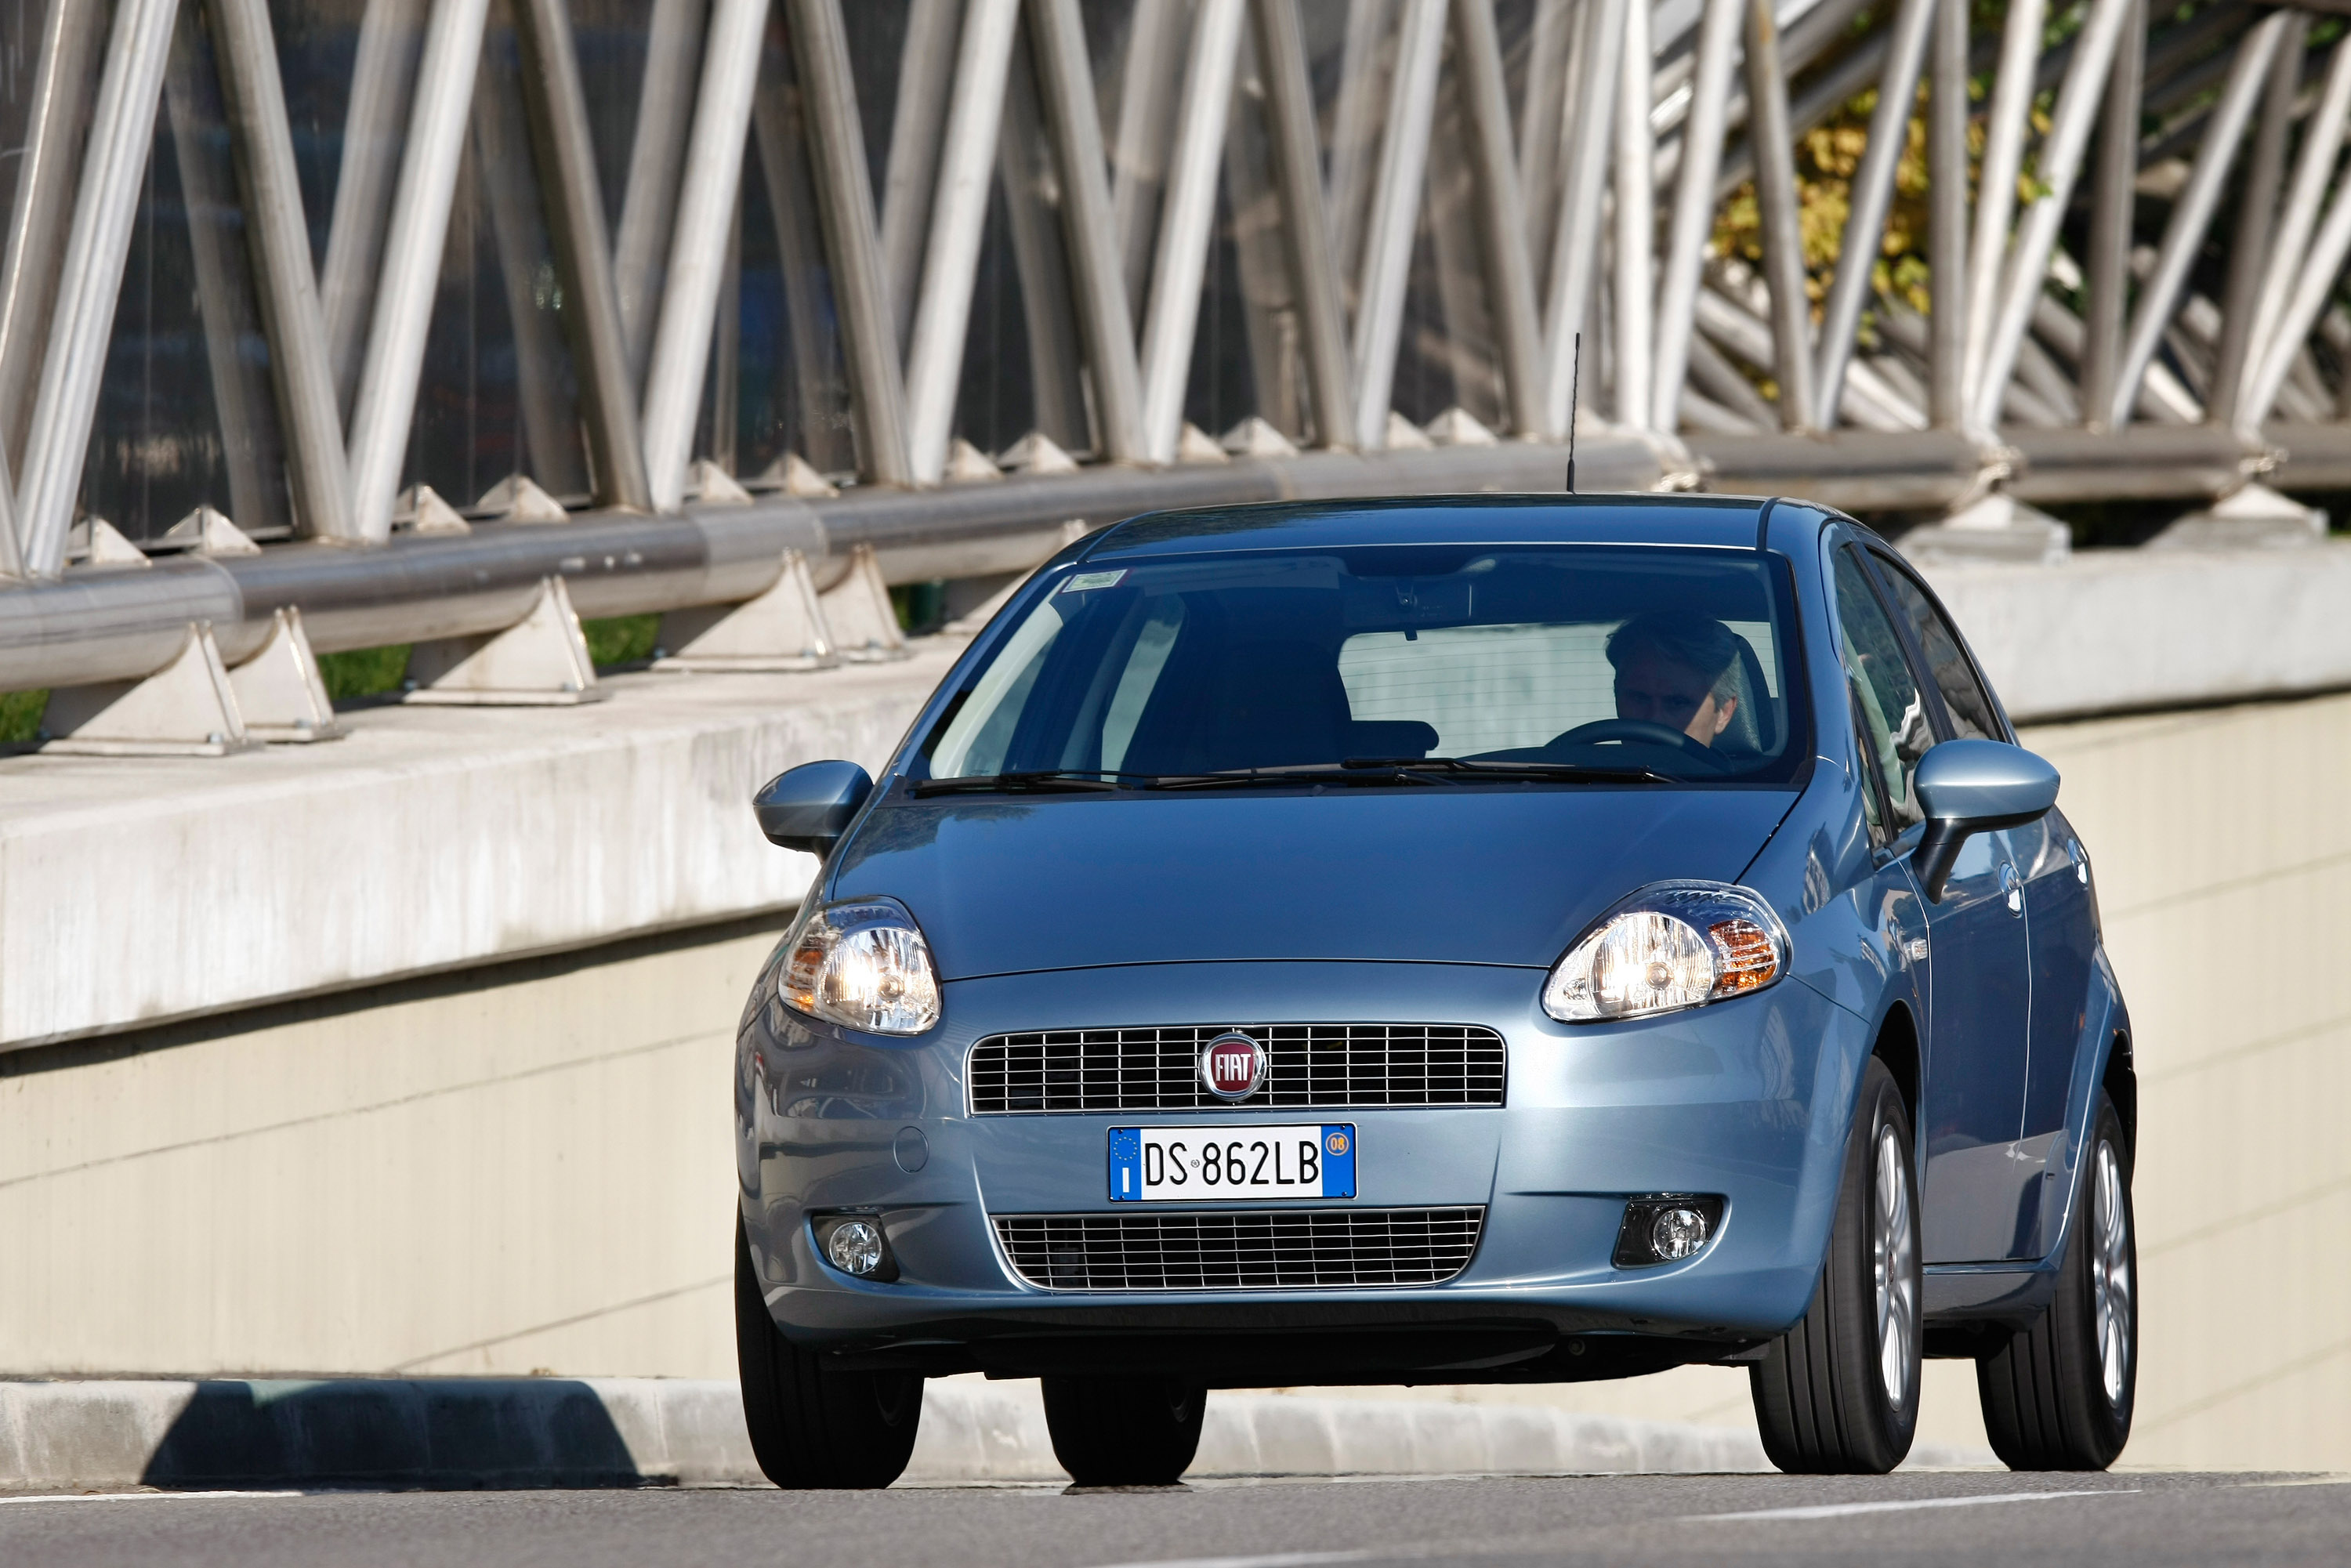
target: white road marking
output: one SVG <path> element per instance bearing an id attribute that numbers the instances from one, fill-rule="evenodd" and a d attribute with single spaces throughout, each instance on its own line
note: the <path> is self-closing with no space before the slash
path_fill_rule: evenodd
<path id="1" fill-rule="evenodd" d="M 1333 1552 L 1303 1552 L 1176 1560 L 1159 1560 L 1105 1565 L 1104 1568 L 1315 1568 L 1319 1565 L 1364 1562 L 1378 1558 L 1392 1558 L 1395 1553 L 1378 1553 L 1363 1550 Z"/>
<path id="2" fill-rule="evenodd" d="M 189 1491 L 145 1491 L 15 1495 L 0 1496 L 0 1505 L 32 1503 L 86 1502 L 117 1502 L 130 1500 L 258 1500 L 300 1497 L 303 1493 L 294 1490 L 193 1490 Z"/>
<path id="3" fill-rule="evenodd" d="M 1812 1520 L 1920 1510 L 1965 1507 L 2012 1502 L 2043 1501 L 2138 1494 L 2139 1489 L 2113 1489 L 2089 1491 L 2041 1491 L 1796 1507 L 1684 1517 L 1684 1522 L 1782 1520 L 1791 1521 Z"/>

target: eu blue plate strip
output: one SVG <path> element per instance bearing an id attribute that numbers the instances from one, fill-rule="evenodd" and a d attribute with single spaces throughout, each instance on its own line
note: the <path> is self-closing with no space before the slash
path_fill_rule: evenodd
<path id="1" fill-rule="evenodd" d="M 1353 1198 L 1356 1195 L 1355 1157 L 1355 1128 L 1351 1124 L 1334 1124 L 1322 1127 L 1323 1197 Z"/>

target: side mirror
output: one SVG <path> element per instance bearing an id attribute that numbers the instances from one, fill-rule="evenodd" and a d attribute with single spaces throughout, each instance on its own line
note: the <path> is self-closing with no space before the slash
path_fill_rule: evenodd
<path id="1" fill-rule="evenodd" d="M 1970 834 L 2023 825 L 2043 816 L 2055 805 L 2060 785 L 2059 774 L 2047 761 L 2019 747 L 1983 739 L 1958 739 L 1933 746 L 1919 761 L 1913 782 L 1928 823 L 1911 862 L 1927 899 L 1939 902 L 1961 846 Z"/>
<path id="2" fill-rule="evenodd" d="M 786 771 L 761 787 L 753 797 L 753 810 L 764 834 L 772 843 L 824 856 L 838 841 L 872 790 L 873 781 L 862 767 L 848 761 L 828 760 L 808 763 Z"/>

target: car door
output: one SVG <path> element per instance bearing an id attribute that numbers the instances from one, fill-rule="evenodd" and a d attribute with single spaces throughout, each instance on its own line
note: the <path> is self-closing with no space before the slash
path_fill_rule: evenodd
<path id="1" fill-rule="evenodd" d="M 1925 1262 L 1996 1261 L 2023 1256 L 2036 1239 L 2042 1162 L 2022 1140 L 2032 1037 L 2032 970 L 2025 877 L 2033 862 L 2022 852 L 2042 831 L 2038 823 L 2029 829 L 1972 835 L 1962 849 L 1941 899 L 1927 909 L 1930 954 L 1926 1134 Z M 1914 677 L 1928 693 L 1938 738 L 2013 739 L 1959 637 L 1920 583 L 1886 551 L 1867 552 L 1903 638 Z"/>

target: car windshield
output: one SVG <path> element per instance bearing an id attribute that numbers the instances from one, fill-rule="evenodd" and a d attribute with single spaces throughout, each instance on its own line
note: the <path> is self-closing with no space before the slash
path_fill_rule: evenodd
<path id="1" fill-rule="evenodd" d="M 1207 555 L 1081 567 L 1064 576 L 967 674 L 907 767 L 918 790 L 1253 787 L 1288 782 L 1412 785 L 1539 780 L 1646 783 L 1786 781 L 1809 750 L 1800 681 L 1791 679 L 1792 602 L 1783 561 L 1751 552 L 1672 548 L 1446 546 Z"/>

